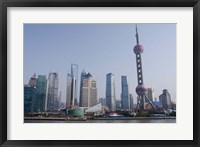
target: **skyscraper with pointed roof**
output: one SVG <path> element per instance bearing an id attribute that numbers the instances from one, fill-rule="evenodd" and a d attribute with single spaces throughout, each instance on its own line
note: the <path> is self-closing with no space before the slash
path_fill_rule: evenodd
<path id="1" fill-rule="evenodd" d="M 97 104 L 97 94 L 96 79 L 95 81 L 90 73 L 89 73 L 83 77 L 85 78 L 83 79 L 82 80 L 82 84 L 80 96 L 81 97 L 80 101 L 81 105 L 79 106 L 84 107 L 91 107 Z"/>
<path id="2" fill-rule="evenodd" d="M 162 108 L 167 109 L 171 109 L 172 105 L 171 98 L 170 94 L 167 89 L 164 89 L 162 94 L 159 96 L 159 100 L 162 106 Z"/>
<path id="3" fill-rule="evenodd" d="M 35 74 L 31 77 L 29 81 L 29 85 L 34 86 L 32 87 L 36 87 L 37 83 L 36 73 L 33 73 Z"/>

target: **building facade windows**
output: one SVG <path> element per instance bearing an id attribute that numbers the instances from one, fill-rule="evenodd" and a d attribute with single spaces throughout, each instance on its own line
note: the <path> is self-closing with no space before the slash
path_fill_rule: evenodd
<path id="1" fill-rule="evenodd" d="M 84 107 L 91 107 L 96 105 L 97 103 L 97 94 L 96 79 L 95 81 L 90 73 L 88 73 L 82 80 L 81 87 L 82 85 L 81 89 L 80 98 L 81 96 L 80 103 L 81 105 L 79 106 Z"/>
<path id="2" fill-rule="evenodd" d="M 36 87 L 37 93 L 36 93 L 35 108 L 34 106 L 35 112 L 44 112 L 45 110 L 45 104 L 46 94 L 46 90 L 47 82 L 46 75 L 38 75 Z"/>
<path id="3" fill-rule="evenodd" d="M 36 95 L 36 87 L 29 85 L 24 85 L 24 113 L 30 113 L 34 112 L 34 108 Z"/>
<path id="4" fill-rule="evenodd" d="M 170 94 L 167 89 L 164 89 L 162 94 L 159 96 L 159 100 L 161 104 L 163 109 L 171 109 L 172 104 L 171 99 L 171 98 Z"/>
<path id="5" fill-rule="evenodd" d="M 47 88 L 46 103 L 45 110 L 48 111 L 56 111 L 59 109 L 58 102 L 59 104 L 58 89 L 59 80 L 58 77 L 58 73 L 49 73 L 47 84 Z"/>
<path id="6" fill-rule="evenodd" d="M 128 83 L 127 76 L 121 76 L 121 86 L 122 90 L 121 97 L 121 105 L 122 109 L 130 109 L 130 99 Z"/>
<path id="7" fill-rule="evenodd" d="M 106 104 L 110 110 L 115 111 L 116 109 L 116 104 L 115 89 L 115 83 L 114 74 L 110 73 L 106 75 Z"/>

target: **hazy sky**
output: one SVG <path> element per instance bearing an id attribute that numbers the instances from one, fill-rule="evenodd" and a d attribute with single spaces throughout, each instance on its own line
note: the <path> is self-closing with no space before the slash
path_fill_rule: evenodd
<path id="1" fill-rule="evenodd" d="M 66 98 L 66 81 L 67 73 L 70 73 L 71 63 L 78 64 L 79 68 L 78 81 L 80 80 L 80 74 L 83 69 L 87 72 L 91 73 L 93 77 L 97 82 L 98 97 L 105 97 L 106 78 L 106 74 L 111 72 L 115 75 L 116 98 L 120 100 L 121 88 L 121 75 L 128 75 L 129 92 L 133 94 L 134 98 L 134 103 L 136 103 L 136 96 L 135 89 L 137 85 L 136 58 L 132 48 L 136 45 L 135 32 L 135 24 L 24 24 L 24 84 L 27 84 L 31 76 L 35 73 L 38 75 L 48 75 L 49 72 L 58 72 L 59 76 L 59 88 L 62 92 L 62 101 L 65 102 Z M 138 24 L 139 38 L 140 44 L 144 45 L 144 51 L 142 55 L 143 76 L 144 84 L 149 87 L 153 87 L 155 90 L 155 96 L 158 98 L 163 89 L 168 89 L 171 95 L 173 102 L 176 98 L 176 24 Z M 79 92 L 80 82 L 78 82 L 78 98 L 79 96 Z"/>

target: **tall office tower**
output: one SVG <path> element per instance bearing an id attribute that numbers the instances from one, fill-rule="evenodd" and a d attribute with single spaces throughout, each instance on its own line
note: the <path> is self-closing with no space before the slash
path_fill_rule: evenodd
<path id="1" fill-rule="evenodd" d="M 30 78 L 29 83 L 29 85 L 36 87 L 37 81 L 36 74 L 34 72 L 34 75 Z"/>
<path id="2" fill-rule="evenodd" d="M 110 73 L 109 72 L 106 76 L 106 104 L 110 110 L 115 111 L 116 109 L 116 104 L 115 89 L 115 85 L 114 74 Z"/>
<path id="3" fill-rule="evenodd" d="M 129 91 L 127 79 L 127 76 L 121 76 L 121 86 L 122 90 L 121 97 L 121 108 L 124 109 L 130 109 L 130 102 Z"/>
<path id="4" fill-rule="evenodd" d="M 58 83 L 59 85 L 58 73 L 49 73 L 47 84 L 47 90 L 46 94 L 47 92 L 46 99 L 46 106 L 45 110 L 48 111 L 57 111 L 59 109 L 58 106 L 58 101 L 59 103 L 58 96 Z"/>
<path id="5" fill-rule="evenodd" d="M 155 92 L 153 88 L 148 88 L 148 98 L 152 101 L 157 101 L 155 100 L 155 96 L 154 92 Z"/>
<path id="6" fill-rule="evenodd" d="M 77 103 L 75 103 L 76 102 L 78 102 L 77 95 L 78 89 L 77 85 L 78 87 L 78 65 L 76 64 L 71 64 L 71 69 L 72 83 L 72 94 L 73 100 L 74 100 L 74 105 L 77 105 Z"/>
<path id="7" fill-rule="evenodd" d="M 38 75 L 36 87 L 37 92 L 36 93 L 35 106 L 34 110 L 35 108 L 35 112 L 44 112 L 45 110 L 45 104 L 46 94 L 46 90 L 47 82 L 46 75 Z"/>
<path id="8" fill-rule="evenodd" d="M 99 98 L 99 103 L 101 103 L 101 106 L 106 106 L 106 98 Z"/>
<path id="9" fill-rule="evenodd" d="M 90 73 L 88 73 L 85 77 L 82 82 L 81 93 L 81 107 L 91 107 L 97 104 L 97 94 L 96 79 L 95 81 Z"/>
<path id="10" fill-rule="evenodd" d="M 90 91 L 90 100 L 89 107 L 91 107 L 97 104 L 97 84 L 95 79 L 92 79 L 91 81 L 91 85 L 90 88 L 91 86 Z"/>
<path id="11" fill-rule="evenodd" d="M 24 85 L 24 113 L 27 113 L 34 112 L 34 108 L 36 93 L 36 87 L 34 86 L 28 85 Z"/>
<path id="12" fill-rule="evenodd" d="M 143 53 L 144 49 L 143 45 L 139 44 L 139 36 L 137 30 L 137 24 L 136 27 L 136 38 L 137 46 L 136 44 L 133 50 L 136 55 L 136 60 L 137 72 L 138 86 L 136 88 L 136 92 L 138 96 L 137 106 L 137 110 L 144 110 L 146 107 L 146 102 L 148 102 L 151 106 L 154 110 L 155 109 L 152 103 L 147 96 L 148 90 L 147 85 L 146 87 L 143 83 L 143 79 L 142 64 L 141 53 Z"/>
<path id="13" fill-rule="evenodd" d="M 67 79 L 67 83 L 66 98 L 66 108 L 68 109 L 72 109 L 70 108 L 74 105 L 74 101 L 72 97 L 72 77 L 68 72 Z"/>
<path id="14" fill-rule="evenodd" d="M 87 75 L 85 71 L 84 72 L 84 68 L 82 72 L 81 72 L 80 85 L 80 100 L 79 105 L 82 106 L 82 99 L 81 95 L 82 91 L 82 87 L 83 83 L 82 85 L 84 78 L 85 80 L 86 75 Z"/>
<path id="15" fill-rule="evenodd" d="M 134 105 L 133 96 L 134 95 L 130 94 L 130 109 L 134 109 Z"/>
<path id="16" fill-rule="evenodd" d="M 167 89 L 164 89 L 162 94 L 159 96 L 159 100 L 162 106 L 162 108 L 167 109 L 171 109 L 172 104 L 171 99 L 170 93 L 169 93 Z"/>

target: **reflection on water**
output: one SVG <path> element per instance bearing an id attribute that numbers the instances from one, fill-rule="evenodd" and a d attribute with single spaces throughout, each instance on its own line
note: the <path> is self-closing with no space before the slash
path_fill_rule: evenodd
<path id="1" fill-rule="evenodd" d="M 176 123 L 176 119 L 142 119 L 140 120 L 95 120 L 79 121 L 61 121 L 45 120 L 25 120 L 24 123 Z"/>

